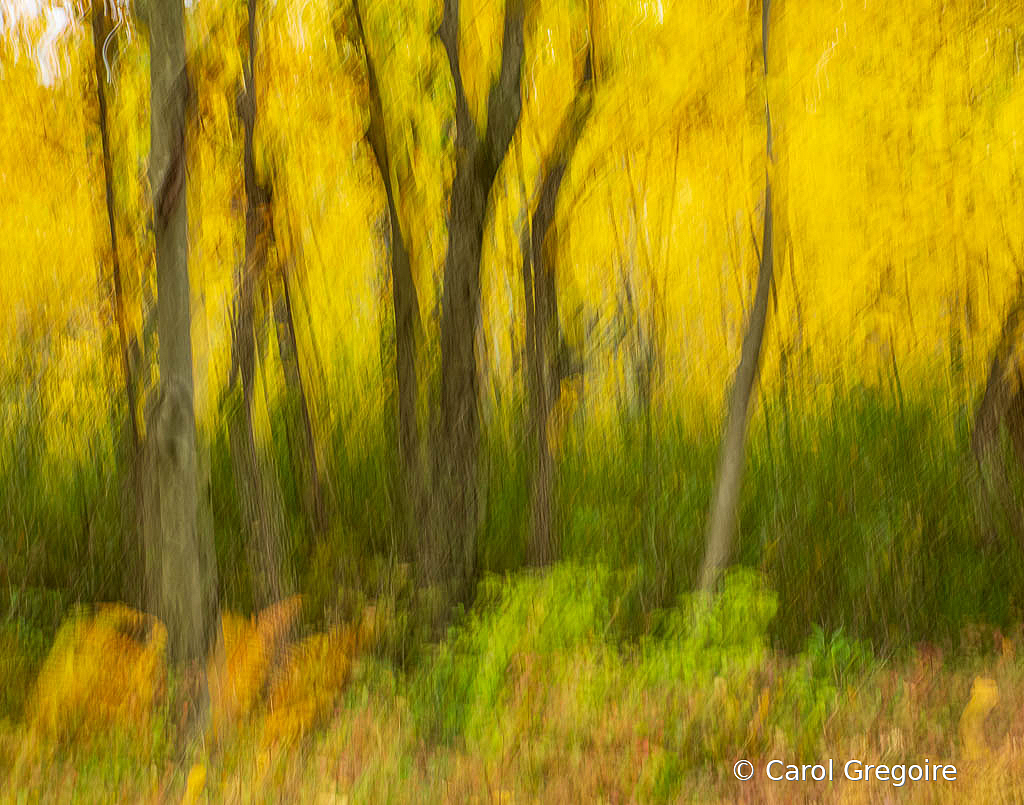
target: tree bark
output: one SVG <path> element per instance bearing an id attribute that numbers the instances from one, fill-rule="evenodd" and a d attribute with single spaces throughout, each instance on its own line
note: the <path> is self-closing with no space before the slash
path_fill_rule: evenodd
<path id="1" fill-rule="evenodd" d="M 560 126 L 553 150 L 544 171 L 537 205 L 529 228 L 522 232 L 523 272 L 526 318 L 526 356 L 530 410 L 529 417 L 530 439 L 534 462 L 530 484 L 531 531 L 528 558 L 532 564 L 542 565 L 553 561 L 555 554 L 552 522 L 554 467 L 548 439 L 548 423 L 560 392 L 563 368 L 556 359 L 560 341 L 556 285 L 551 253 L 544 248 L 546 238 L 553 227 L 557 197 L 565 174 L 592 108 L 592 56 L 588 53 L 582 83 Z"/>
<path id="2" fill-rule="evenodd" d="M 745 458 L 746 431 L 751 399 L 758 372 L 773 272 L 772 169 L 773 161 L 771 115 L 767 98 L 765 104 L 767 174 L 765 184 L 764 216 L 761 255 L 754 303 L 742 348 L 740 362 L 735 375 L 720 452 L 718 467 L 706 532 L 706 551 L 700 578 L 700 588 L 709 592 L 714 588 L 731 552 L 737 517 Z M 768 44 L 770 0 L 763 0 L 762 15 L 762 57 L 764 79 L 768 77 Z"/>
<path id="3" fill-rule="evenodd" d="M 193 396 L 193 379 L 187 237 L 185 123 L 189 89 L 186 67 L 182 4 L 175 0 L 151 2 L 146 10 L 149 31 L 151 88 L 151 142 L 149 174 L 153 200 L 153 227 L 155 231 L 160 382 L 148 408 L 145 471 L 147 482 L 145 507 L 146 577 L 150 610 L 168 627 L 168 660 L 189 669 L 195 685 L 191 697 L 194 717 L 204 713 L 209 704 L 203 660 L 215 639 L 218 626 L 216 595 L 216 568 L 211 534 L 198 528 L 197 448 Z"/>

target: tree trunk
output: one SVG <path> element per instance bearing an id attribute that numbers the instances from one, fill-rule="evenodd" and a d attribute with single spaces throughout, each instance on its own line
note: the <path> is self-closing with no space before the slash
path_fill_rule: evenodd
<path id="1" fill-rule="evenodd" d="M 127 490 L 125 511 L 135 513 L 125 518 L 126 525 L 125 546 L 128 563 L 127 578 L 134 581 L 143 577 L 139 536 L 138 502 L 141 497 L 140 480 L 140 462 L 141 440 L 138 419 L 138 373 L 139 345 L 134 335 L 129 334 L 126 318 L 122 271 L 117 233 L 113 167 L 109 133 L 109 120 L 103 50 L 109 31 L 104 3 L 100 0 L 92 0 L 92 28 L 94 51 L 94 74 L 104 182 L 106 214 L 110 243 L 110 275 L 109 286 L 110 302 L 117 334 L 117 350 L 122 371 L 127 412 Z M 108 285 L 101 271 L 101 292 L 107 293 Z M 141 597 L 135 603 L 140 607 L 143 603 Z"/>
<path id="2" fill-rule="evenodd" d="M 187 237 L 185 123 L 189 90 L 185 59 L 182 4 L 173 0 L 151 3 L 147 9 L 150 46 L 151 97 L 151 142 L 149 174 L 153 200 L 153 226 L 155 231 L 160 383 L 148 409 L 145 465 L 146 581 L 151 611 L 165 623 L 168 633 L 168 655 L 170 662 L 188 667 L 195 685 L 191 694 L 194 716 L 204 714 L 209 701 L 202 661 L 215 638 L 218 625 L 216 595 L 216 568 L 211 534 L 197 528 L 198 499 L 196 429 L 193 402 L 193 379 Z"/>
<path id="3" fill-rule="evenodd" d="M 1024 503 L 1015 497 L 1000 448 L 1002 428 L 1006 428 L 1019 465 L 1024 469 L 1024 377 L 1018 352 L 1024 326 L 1024 281 L 1004 321 L 1000 339 L 995 349 L 982 398 L 975 413 L 970 446 L 977 462 L 983 493 L 995 502 L 1009 518 L 1019 524 L 1024 520 Z M 989 513 L 992 507 L 986 506 L 984 510 Z"/>
<path id="4" fill-rule="evenodd" d="M 116 213 L 114 195 L 114 181 L 108 123 L 108 112 L 104 69 L 103 46 L 109 32 L 102 0 L 94 0 L 92 10 L 95 81 L 99 117 L 98 123 L 101 139 L 106 211 L 111 251 L 110 255 L 111 269 L 110 279 L 114 320 L 118 331 L 119 348 L 128 407 L 128 419 L 133 455 L 137 454 L 140 438 L 138 422 L 136 367 L 138 346 L 133 336 L 129 336 L 126 320 L 120 253 L 116 229 Z"/>
<path id="5" fill-rule="evenodd" d="M 591 76 L 591 57 L 588 53 L 582 84 L 561 125 L 543 175 L 538 202 L 529 229 L 524 228 L 522 242 L 526 320 L 526 356 L 530 411 L 529 416 L 530 439 L 534 462 L 530 484 L 531 531 L 528 558 L 532 564 L 543 565 L 553 561 L 555 554 L 552 522 L 554 466 L 548 440 L 548 427 L 550 416 L 559 395 L 562 379 L 556 353 L 559 346 L 559 327 L 554 269 L 550 252 L 544 249 L 545 240 L 553 226 L 557 198 L 561 184 L 592 107 Z"/>
<path id="6" fill-rule="evenodd" d="M 735 375 L 720 453 L 706 536 L 706 551 L 700 579 L 701 589 L 709 591 L 714 588 L 731 552 L 737 517 L 745 458 L 746 432 L 750 403 L 757 376 L 773 273 L 772 187 L 771 181 L 773 157 L 770 106 L 765 100 L 767 174 L 765 184 L 764 219 L 761 256 L 753 308 L 741 352 L 740 362 Z M 763 0 L 762 16 L 762 51 L 764 78 L 768 76 L 768 44 L 770 0 Z"/>
<path id="7" fill-rule="evenodd" d="M 519 121 L 524 12 L 522 0 L 509 0 L 505 11 L 501 70 L 488 98 L 486 132 L 479 132 L 471 117 L 459 65 L 459 0 L 446 0 L 439 35 L 448 58 L 455 91 L 455 174 L 452 185 L 441 306 L 441 355 L 440 410 L 434 424 L 431 465 L 427 465 L 417 424 L 416 340 L 420 329 L 416 291 L 398 217 L 374 61 L 370 49 L 366 48 L 371 111 L 368 136 L 385 185 L 391 234 L 391 265 L 396 334 L 396 369 L 399 397 L 399 440 L 402 456 L 408 528 L 425 526 L 416 546 L 420 581 L 445 588 L 453 599 L 465 596 L 474 572 L 476 534 L 481 514 L 477 480 L 479 447 L 478 378 L 475 347 L 480 311 L 480 263 L 487 201 L 496 175 Z M 358 23 L 365 48 L 366 34 L 357 4 Z"/>
<path id="8" fill-rule="evenodd" d="M 475 574 L 476 537 L 481 516 L 478 475 L 479 447 L 478 377 L 475 347 L 480 313 L 480 265 L 487 201 L 495 178 L 518 124 L 521 110 L 520 86 L 524 44 L 524 10 L 522 0 L 507 0 L 503 32 L 501 69 L 488 97 L 486 132 L 478 132 L 471 116 L 460 69 L 458 36 L 459 0 L 446 0 L 439 35 L 447 55 L 455 89 L 455 174 L 451 190 L 447 247 L 444 267 L 441 324 L 440 415 L 432 449 L 436 464 L 433 515 L 421 546 L 419 566 L 422 578 L 427 584 L 441 584 L 449 589 L 452 599 L 466 598 Z"/>
<path id="9" fill-rule="evenodd" d="M 299 350 L 290 285 L 290 263 L 282 263 L 273 292 L 274 313 L 278 345 L 284 374 L 287 398 L 290 453 L 293 461 L 293 467 L 300 489 L 305 516 L 314 533 L 321 534 L 326 531 L 328 519 L 311 412 L 299 360 Z"/>
<path id="10" fill-rule="evenodd" d="M 290 590 L 284 580 L 282 544 L 286 527 L 282 497 L 274 468 L 257 445 L 254 433 L 254 413 L 256 346 L 256 295 L 266 280 L 271 216 L 271 190 L 257 179 L 253 153 L 255 121 L 255 92 L 254 81 L 256 0 L 248 0 L 248 53 L 243 65 L 244 88 L 238 99 L 238 111 L 244 130 L 243 170 L 246 198 L 245 235 L 245 257 L 237 278 L 236 289 L 231 376 L 235 402 L 241 391 L 241 408 L 233 407 L 229 429 L 234 471 L 244 526 L 247 531 L 247 549 L 253 582 L 254 605 L 261 609 L 283 598 Z"/>

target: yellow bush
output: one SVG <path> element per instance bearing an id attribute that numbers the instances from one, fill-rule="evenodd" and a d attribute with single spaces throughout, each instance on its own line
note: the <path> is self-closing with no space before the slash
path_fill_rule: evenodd
<path id="1" fill-rule="evenodd" d="M 289 642 L 301 610 L 301 597 L 294 596 L 272 605 L 252 619 L 226 613 L 222 617 L 223 641 L 207 663 L 211 708 L 211 729 L 214 740 L 223 738 L 227 729 L 252 715 L 261 701 L 268 701 L 269 710 L 263 733 L 265 742 L 298 738 L 328 715 L 347 681 L 353 659 L 374 633 L 374 610 L 368 608 L 359 624 L 335 628 L 293 644 Z M 119 725 L 140 738 L 148 732 L 155 709 L 166 689 L 166 629 L 157 619 L 120 604 L 98 606 L 94 613 L 84 611 L 64 622 L 40 673 L 27 710 L 29 725 L 42 736 L 62 740 L 95 736 Z"/>
<path id="2" fill-rule="evenodd" d="M 165 666 L 166 630 L 156 619 L 120 604 L 99 606 L 91 616 L 83 612 L 64 623 L 41 670 L 27 709 L 28 723 L 43 735 L 62 740 L 80 736 L 88 738 L 119 725 L 141 737 L 148 731 L 156 702 L 165 690 Z"/>

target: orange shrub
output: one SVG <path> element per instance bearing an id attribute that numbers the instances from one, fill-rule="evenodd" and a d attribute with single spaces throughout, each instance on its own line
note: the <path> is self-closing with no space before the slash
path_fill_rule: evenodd
<path id="1" fill-rule="evenodd" d="M 369 607 L 364 613 L 360 624 L 332 628 L 328 632 L 314 634 L 291 648 L 281 674 L 272 687 L 268 701 L 269 709 L 263 732 L 263 741 L 265 745 L 296 740 L 329 716 L 347 682 L 353 661 L 358 652 L 369 642 L 375 631 L 375 611 Z"/>
<path id="2" fill-rule="evenodd" d="M 279 658 L 300 614 L 302 601 L 300 596 L 292 596 L 268 607 L 256 617 L 246 618 L 228 613 L 222 615 L 223 650 L 216 652 L 208 664 L 208 676 L 211 699 L 211 726 L 214 737 L 222 737 L 226 727 L 250 715 L 264 692 L 272 670 Z"/>

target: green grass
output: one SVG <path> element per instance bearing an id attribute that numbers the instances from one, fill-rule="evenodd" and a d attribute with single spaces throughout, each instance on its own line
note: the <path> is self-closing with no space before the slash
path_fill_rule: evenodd
<path id="1" fill-rule="evenodd" d="M 989 514 L 969 449 L 965 415 L 951 416 L 948 391 L 903 398 L 860 387 L 836 390 L 825 405 L 799 407 L 780 398 L 764 400 L 752 419 L 735 561 L 761 570 L 781 601 L 771 632 L 777 644 L 796 651 L 816 627 L 870 641 L 880 652 L 902 649 L 921 641 L 956 643 L 964 627 L 977 622 L 1004 627 L 1021 619 L 1024 579 L 1019 522 Z M 663 416 L 651 422 L 623 417 L 599 433 L 572 426 L 557 457 L 555 525 L 561 558 L 579 562 L 600 562 L 631 574 L 621 625 L 624 635 L 645 633 L 659 612 L 692 587 L 703 551 L 703 526 L 717 454 L 717 425 Z M 126 460 L 115 406 L 96 425 L 87 464 L 45 452 L 38 400 L 33 407 L 7 405 L 0 444 L 1 580 L 12 603 L 21 588 L 51 589 L 66 606 L 89 600 L 138 600 L 138 582 L 124 558 L 136 550 L 125 535 L 134 515 L 125 484 Z M 387 583 L 387 568 L 411 560 L 415 552 L 398 525 L 394 426 L 386 407 L 363 422 L 344 412 L 328 435 L 323 469 L 333 521 L 330 532 L 317 540 L 304 520 L 288 465 L 288 446 L 276 411 L 275 447 L 289 520 L 290 557 L 311 613 L 352 610 L 342 597 L 375 597 Z M 479 567 L 483 573 L 511 573 L 524 564 L 528 519 L 527 456 L 522 446 L 520 413 L 508 409 L 484 435 L 482 462 L 487 504 L 478 546 Z M 224 606 L 237 611 L 252 611 L 252 597 L 226 435 L 222 429 L 202 437 L 210 468 L 209 494 Z"/>

